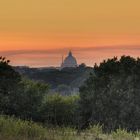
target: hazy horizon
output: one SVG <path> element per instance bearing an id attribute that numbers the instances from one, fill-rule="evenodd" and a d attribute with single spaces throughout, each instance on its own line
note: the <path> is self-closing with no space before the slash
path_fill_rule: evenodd
<path id="1" fill-rule="evenodd" d="M 140 51 L 140 46 L 138 45 L 128 46 L 130 45 L 124 45 L 122 46 L 103 46 L 91 47 L 83 48 L 77 47 L 70 49 L 63 48 L 52 50 L 54 49 L 44 50 L 15 50 L 1 51 L 0 53 L 1 55 L 6 57 L 11 60 L 11 64 L 14 66 L 20 66 L 39 67 L 51 67 L 49 66 L 59 67 L 61 64 L 62 60 L 62 56 L 65 58 L 68 54 L 69 50 L 72 50 L 73 56 L 77 58 L 78 64 L 84 63 L 88 66 L 92 66 L 91 67 L 96 63 L 98 63 L 98 64 L 104 60 L 105 59 L 111 58 L 115 56 L 119 57 L 118 58 L 123 55 L 129 55 L 136 58 L 139 57 Z"/>
<path id="2" fill-rule="evenodd" d="M 5 0 L 0 2 L 0 55 L 6 56 L 10 60 L 12 65 L 25 65 L 33 67 L 52 66 L 60 66 L 61 60 L 62 55 L 66 56 L 69 50 L 72 50 L 75 57 L 77 58 L 78 64 L 85 63 L 90 66 L 93 66 L 95 62 L 98 63 L 105 59 L 113 57 L 113 56 L 130 55 L 137 58 L 140 54 L 140 7 L 139 9 L 140 1 L 138 0 L 119 0 L 115 1 L 109 0 L 103 1 L 105 0 L 78 0 L 74 1 L 70 0 L 25 0 Z"/>

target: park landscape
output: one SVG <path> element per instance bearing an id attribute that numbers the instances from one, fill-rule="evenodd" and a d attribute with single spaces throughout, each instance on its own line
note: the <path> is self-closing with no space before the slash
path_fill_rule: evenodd
<path id="1" fill-rule="evenodd" d="M 140 140 L 140 7 L 140 0 L 0 0 L 0 140 Z"/>
<path id="2" fill-rule="evenodd" d="M 92 139 L 99 140 L 137 140 L 140 138 L 139 125 L 140 122 L 139 117 L 140 104 L 139 103 L 139 93 L 140 89 L 139 85 L 140 77 L 139 71 L 140 67 L 140 59 L 127 56 L 123 56 L 119 59 L 116 57 L 102 61 L 99 65 L 95 64 L 93 68 L 90 68 L 90 72 L 87 79 L 83 83 L 83 85 L 79 87 L 79 92 L 77 93 L 66 94 L 55 92 L 48 89 L 52 88 L 49 84 L 28 78 L 25 74 L 21 74 L 14 69 L 9 63 L 10 61 L 3 57 L 0 60 L 0 73 L 1 77 L 0 84 L 0 109 L 1 113 L 0 120 L 0 138 L 4 140 L 13 140 L 17 139 L 29 140 L 33 139 L 34 140 L 80 140 L 84 139 L 88 140 Z M 66 68 L 60 72 L 70 71 L 74 68 L 81 72 L 81 69 L 87 70 L 86 65 L 84 65 L 73 68 Z"/>

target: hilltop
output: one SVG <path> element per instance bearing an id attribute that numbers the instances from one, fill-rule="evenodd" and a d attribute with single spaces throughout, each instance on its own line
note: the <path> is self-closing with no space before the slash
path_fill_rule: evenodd
<path id="1" fill-rule="evenodd" d="M 16 71 L 17 71 L 24 76 L 25 76 L 30 79 L 38 81 L 45 83 L 48 83 L 50 86 L 52 91 L 57 91 L 61 92 L 61 89 L 64 94 L 65 92 L 65 90 L 70 93 L 73 93 L 78 92 L 79 87 L 80 87 L 93 71 L 93 68 L 89 67 L 87 67 L 84 65 L 80 65 L 79 67 L 75 68 L 65 68 L 61 70 L 60 70 L 57 68 L 38 68 L 20 67 L 15 67 Z"/>

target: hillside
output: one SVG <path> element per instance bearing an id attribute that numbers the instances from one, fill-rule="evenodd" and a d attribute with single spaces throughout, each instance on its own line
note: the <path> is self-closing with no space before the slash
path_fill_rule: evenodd
<path id="1" fill-rule="evenodd" d="M 41 69 L 37 68 L 19 67 L 14 68 L 23 75 L 29 78 L 30 79 L 39 81 L 44 82 L 49 84 L 53 90 L 58 88 L 62 86 L 68 88 L 72 89 L 70 90 L 75 90 L 77 91 L 78 89 L 84 82 L 89 76 L 90 73 L 94 71 L 93 70 L 91 67 L 84 67 L 80 66 L 82 67 L 72 68 L 66 68 L 62 70 L 56 69 L 51 69 L 43 68 Z"/>

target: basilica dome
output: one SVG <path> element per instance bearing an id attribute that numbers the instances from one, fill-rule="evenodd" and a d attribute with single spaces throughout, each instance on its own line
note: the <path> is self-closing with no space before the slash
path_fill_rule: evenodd
<path id="1" fill-rule="evenodd" d="M 66 68 L 66 67 L 70 68 L 73 67 L 71 68 L 77 67 L 77 62 L 75 57 L 73 56 L 71 50 L 68 55 L 65 59 L 64 62 L 62 60 L 61 68 Z"/>

